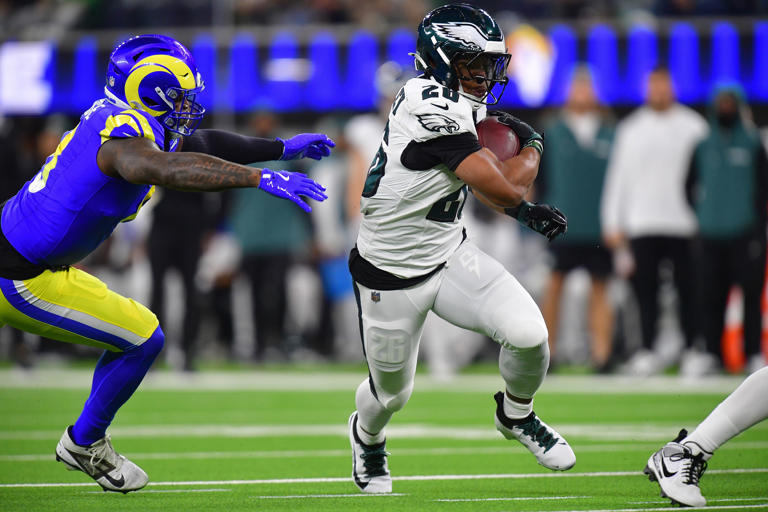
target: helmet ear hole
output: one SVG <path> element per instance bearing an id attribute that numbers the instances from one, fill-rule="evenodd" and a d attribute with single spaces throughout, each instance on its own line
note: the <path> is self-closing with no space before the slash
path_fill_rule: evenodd
<path id="1" fill-rule="evenodd" d="M 146 106 L 151 108 L 160 106 L 161 104 L 152 98 L 150 97 L 141 97 L 141 100 Z"/>

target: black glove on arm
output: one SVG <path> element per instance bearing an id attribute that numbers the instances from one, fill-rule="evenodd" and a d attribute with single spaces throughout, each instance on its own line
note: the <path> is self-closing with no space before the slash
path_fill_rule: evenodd
<path id="1" fill-rule="evenodd" d="M 521 150 L 527 147 L 532 147 L 538 151 L 540 155 L 543 153 L 543 137 L 533 129 L 530 125 L 506 112 L 494 110 L 488 112 L 487 116 L 496 118 L 500 123 L 512 129 L 519 138 L 521 146 Z"/>
<path id="2" fill-rule="evenodd" d="M 526 201 L 522 201 L 518 206 L 511 208 L 505 208 L 505 213 L 510 216 L 516 218 L 519 222 L 540 233 L 546 237 L 550 242 L 559 235 L 565 233 L 567 229 L 567 220 L 564 214 L 556 208 L 545 204 L 540 205 Z"/>

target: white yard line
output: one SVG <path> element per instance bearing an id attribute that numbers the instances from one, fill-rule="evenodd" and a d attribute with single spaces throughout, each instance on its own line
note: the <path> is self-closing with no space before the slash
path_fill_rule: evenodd
<path id="1" fill-rule="evenodd" d="M 626 476 L 637 477 L 643 474 L 639 471 L 620 471 L 618 472 L 581 472 L 565 473 L 561 472 L 543 473 L 482 474 L 444 475 L 420 475 L 398 476 L 392 478 L 396 481 L 446 481 L 469 480 L 508 479 L 554 478 L 569 478 L 622 477 Z M 156 487 L 203 486 L 238 485 L 271 485 L 275 484 L 336 483 L 349 482 L 351 477 L 325 477 L 303 478 L 237 480 L 182 481 L 150 482 L 148 486 Z M 0 484 L 0 488 L 33 488 L 56 487 L 74 487 L 91 486 L 96 484 L 91 483 L 20 483 Z M 768 473 L 768 468 L 745 468 L 743 469 L 733 469 L 711 470 L 707 474 L 741 474 Z"/>
<path id="2" fill-rule="evenodd" d="M 593 510 L 595 509 L 583 510 L 585 509 L 550 511 L 553 512 L 668 512 L 675 509 L 668 505 L 667 507 L 647 508 L 627 508 L 607 509 Z M 700 510 L 704 511 L 717 510 L 730 510 L 735 509 L 739 510 L 750 509 L 757 509 L 768 508 L 768 498 L 765 503 L 750 505 L 710 505 L 703 507 L 685 507 L 684 511 L 695 511 Z"/>
<path id="3" fill-rule="evenodd" d="M 189 460 L 264 459 L 338 457 L 349 457 L 349 449 L 329 449 L 327 450 L 275 450 L 180 452 L 130 452 L 131 460 Z M 398 456 L 448 456 L 482 454 L 486 455 L 520 453 L 528 453 L 527 449 L 522 446 L 502 444 L 492 446 L 437 448 L 398 448 L 394 453 Z M 609 444 L 583 445 L 573 444 L 576 453 L 605 453 L 650 450 L 657 448 L 657 443 L 648 442 L 644 443 Z M 54 454 L 46 452 L 39 454 L 0 455 L 0 462 L 49 462 L 54 458 Z M 721 447 L 719 451 L 725 450 L 768 449 L 768 441 L 733 441 Z"/>
<path id="4" fill-rule="evenodd" d="M 538 496 L 536 497 L 502 497 L 480 498 L 450 499 L 438 499 L 432 500 L 438 502 L 481 502 L 504 501 L 543 501 L 556 500 L 579 499 L 586 499 L 593 498 L 593 496 Z"/>
<path id="5" fill-rule="evenodd" d="M 266 425 L 150 425 L 118 426 L 110 427 L 109 432 L 116 438 L 169 438 L 188 437 L 231 438 L 292 437 L 347 437 L 347 425 L 339 423 L 322 425 L 304 425 L 288 424 Z M 557 428 L 565 437 L 576 437 L 583 440 L 604 441 L 668 441 L 682 425 L 678 423 L 614 424 L 602 423 L 600 424 L 558 424 Z M 390 438 L 411 439 L 500 440 L 500 435 L 491 425 L 480 427 L 449 427 L 425 424 L 393 424 L 386 429 Z M 60 430 L 34 430 L 32 431 L 0 431 L 0 440 L 38 440 L 57 439 L 61 436 Z M 768 430 L 768 424 L 754 426 L 753 430 Z"/>
<path id="6" fill-rule="evenodd" d="M 254 496 L 251 498 L 260 499 L 296 499 L 319 498 L 321 499 L 326 498 L 356 498 L 379 497 L 397 497 L 408 496 L 408 494 L 400 493 L 390 493 L 386 494 L 378 493 L 360 493 L 358 494 L 321 494 L 299 495 L 290 495 L 282 496 L 278 495 L 268 496 Z"/>
<path id="7" fill-rule="evenodd" d="M 231 492 L 231 489 L 218 489 L 213 488 L 209 489 L 142 489 L 141 492 L 142 494 L 149 493 L 198 493 L 221 492 Z M 88 494 L 97 494 L 102 495 L 105 491 L 95 491 L 91 492 L 88 492 Z"/>
<path id="8" fill-rule="evenodd" d="M 365 377 L 365 373 L 318 371 L 254 371 L 206 371 L 189 375 L 166 371 L 151 372 L 141 385 L 142 390 L 206 391 L 226 391 L 239 390 L 262 391 L 300 391 L 309 392 L 350 391 L 356 388 Z M 644 378 L 614 375 L 555 375 L 547 377 L 539 393 L 640 394 L 729 394 L 744 379 L 740 376 L 713 376 L 706 379 L 689 379 L 673 376 L 659 376 Z M 90 389 L 93 370 L 81 369 L 40 368 L 27 371 L 15 369 L 0 369 L 0 388 L 13 388 Z M 416 390 L 428 391 L 475 392 L 492 392 L 502 388 L 503 382 L 500 376 L 492 374 L 459 375 L 447 382 L 422 374 L 416 374 Z"/>

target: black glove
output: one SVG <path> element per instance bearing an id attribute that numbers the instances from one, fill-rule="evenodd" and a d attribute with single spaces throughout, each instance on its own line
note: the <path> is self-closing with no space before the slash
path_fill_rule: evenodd
<path id="1" fill-rule="evenodd" d="M 559 235 L 565 233 L 567 229 L 567 220 L 564 214 L 556 208 L 545 204 L 537 204 L 524 201 L 515 208 L 506 208 L 505 213 L 510 216 L 516 218 L 519 222 L 540 233 L 546 237 L 551 241 Z"/>
<path id="2" fill-rule="evenodd" d="M 510 114 L 502 111 L 495 110 L 487 112 L 487 116 L 496 118 L 498 122 L 507 126 L 513 130 L 520 140 L 521 150 L 527 147 L 534 147 L 541 155 L 543 152 L 543 137 L 533 129 L 530 125 Z"/>

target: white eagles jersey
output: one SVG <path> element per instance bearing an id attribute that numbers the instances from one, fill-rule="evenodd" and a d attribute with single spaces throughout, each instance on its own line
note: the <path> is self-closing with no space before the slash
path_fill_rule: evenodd
<path id="1" fill-rule="evenodd" d="M 361 256 L 376 267 L 400 278 L 411 278 L 427 274 L 446 261 L 463 240 L 463 223 L 460 216 L 469 190 L 446 164 L 437 162 L 435 167 L 418 170 L 406 167 L 402 162 L 403 152 L 411 145 L 436 139 L 441 137 L 466 133 L 477 137 L 475 123 L 485 116 L 484 106 L 475 114 L 472 101 L 457 92 L 441 85 L 433 80 L 419 77 L 411 79 L 400 90 L 393 103 L 380 147 L 369 169 L 361 202 L 362 220 L 356 246 Z"/>

